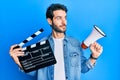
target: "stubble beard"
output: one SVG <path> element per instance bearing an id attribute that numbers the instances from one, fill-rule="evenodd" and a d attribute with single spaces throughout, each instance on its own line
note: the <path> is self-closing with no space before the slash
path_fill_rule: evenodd
<path id="1" fill-rule="evenodd" d="M 65 33 L 67 31 L 65 30 L 63 31 L 58 28 L 54 25 L 54 24 L 53 22 L 51 26 L 54 31 L 60 33 Z M 64 25 L 60 25 L 62 26 L 66 26 L 65 23 Z"/>

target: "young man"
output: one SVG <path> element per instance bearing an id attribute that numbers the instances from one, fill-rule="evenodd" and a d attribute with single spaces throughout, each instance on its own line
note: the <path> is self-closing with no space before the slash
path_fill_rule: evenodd
<path id="1" fill-rule="evenodd" d="M 48 22 L 50 25 L 52 29 L 52 32 L 47 38 L 49 41 L 55 56 L 57 63 L 54 65 L 50 66 L 34 71 L 33 71 L 27 74 L 34 75 L 32 76 L 37 77 L 37 80 L 80 80 L 80 76 L 81 72 L 84 73 L 88 72 L 89 70 L 93 68 L 97 58 L 101 55 L 102 51 L 102 46 L 95 42 L 94 43 L 90 45 L 91 55 L 92 56 L 88 59 L 86 59 L 83 55 L 82 48 L 80 46 L 80 42 L 77 40 L 73 38 L 68 36 L 65 34 L 66 30 L 67 20 L 66 21 L 67 14 L 67 10 L 66 6 L 65 6 L 61 4 L 51 4 L 48 8 L 46 13 L 46 17 Z M 22 68 L 19 62 L 18 57 L 18 56 L 22 56 L 25 54 L 22 52 L 22 48 L 12 49 L 17 45 L 12 45 L 10 49 L 10 54 L 16 63 Z"/>

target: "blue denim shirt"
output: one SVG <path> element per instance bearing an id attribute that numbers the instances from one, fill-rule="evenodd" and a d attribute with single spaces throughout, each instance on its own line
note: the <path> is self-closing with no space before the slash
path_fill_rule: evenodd
<path id="1" fill-rule="evenodd" d="M 71 37 L 65 36 L 63 43 L 64 55 L 65 70 L 66 80 L 80 80 L 81 71 L 83 73 L 85 73 L 89 71 L 89 70 L 93 68 L 93 66 L 90 61 L 83 56 L 83 52 L 81 47 L 80 46 L 80 42 L 77 40 Z M 54 80 L 54 65 L 51 66 L 50 66 L 34 71 L 33 71 L 27 74 L 33 75 L 31 76 L 37 77 L 37 80 Z M 52 37 L 51 35 L 45 39 L 48 39 L 49 41 L 52 49 L 54 52 L 54 42 Z"/>

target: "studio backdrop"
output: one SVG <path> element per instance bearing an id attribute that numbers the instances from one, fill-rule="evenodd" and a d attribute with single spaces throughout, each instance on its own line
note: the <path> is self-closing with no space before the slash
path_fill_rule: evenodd
<path id="1" fill-rule="evenodd" d="M 120 0 L 1 0 L 0 3 L 0 80 L 35 80 L 34 78 L 20 71 L 17 65 L 10 56 L 9 53 L 10 46 L 14 44 L 18 44 L 35 32 L 41 28 L 43 28 L 44 32 L 29 42 L 24 45 L 25 46 L 30 45 L 36 43 L 41 39 L 51 33 L 51 29 L 48 23 L 47 22 L 45 13 L 48 6 L 53 3 L 60 3 L 66 5 L 68 9 L 67 18 L 68 22 L 67 29 L 67 34 L 76 38 L 81 42 L 86 39 L 87 36 L 89 35 L 93 28 L 93 25 L 97 25 L 101 30 L 105 32 L 106 36 L 106 37 L 103 38 L 96 41 L 102 45 L 104 49 L 102 54 L 97 61 L 95 65 L 94 69 L 93 69 L 87 73 L 81 75 L 81 80 L 120 80 L 119 75 L 120 68 L 119 70 L 120 63 L 119 60 L 120 52 L 119 54 L 120 46 L 119 48 L 120 42 L 119 44 L 120 38 L 119 34 L 120 30 L 119 31 L 120 23 Z M 88 48 L 84 50 L 84 55 L 89 59 L 90 51 Z"/>

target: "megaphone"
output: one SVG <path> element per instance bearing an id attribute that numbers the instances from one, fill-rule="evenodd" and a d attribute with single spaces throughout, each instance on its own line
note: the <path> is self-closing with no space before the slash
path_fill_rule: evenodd
<path id="1" fill-rule="evenodd" d="M 94 27 L 90 35 L 82 42 L 81 47 L 84 49 L 88 48 L 90 45 L 91 44 L 101 38 L 106 36 L 106 34 L 95 25 L 94 26 Z"/>

